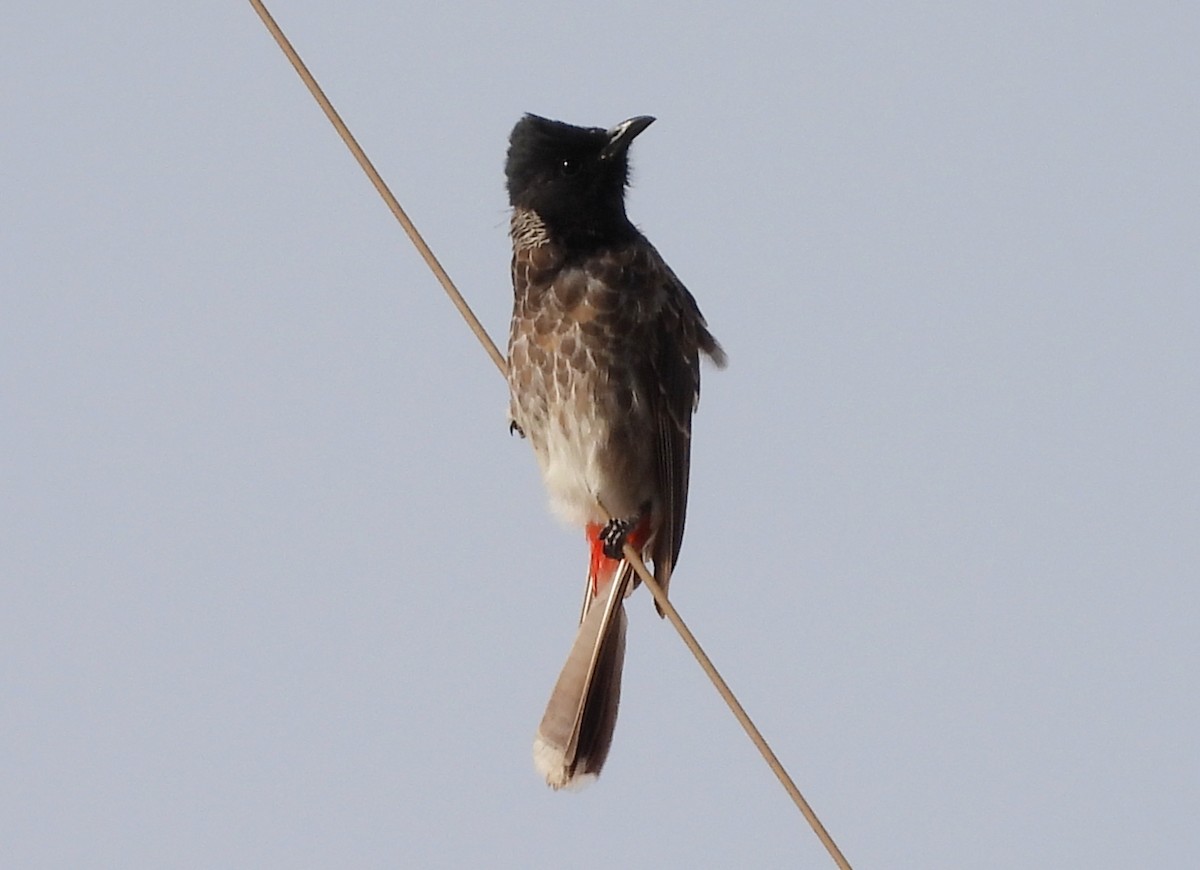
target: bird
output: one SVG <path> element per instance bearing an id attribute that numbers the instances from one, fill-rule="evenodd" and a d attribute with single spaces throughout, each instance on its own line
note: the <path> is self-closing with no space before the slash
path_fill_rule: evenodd
<path id="1" fill-rule="evenodd" d="M 653 561 L 653 578 L 666 594 L 683 540 L 691 451 L 692 417 L 699 399 L 701 353 L 723 368 L 726 354 L 709 330 L 694 297 L 626 214 L 630 144 L 656 119 L 637 115 L 610 128 L 582 127 L 526 113 L 510 134 L 505 171 L 511 214 L 513 309 L 508 345 L 509 429 L 530 441 L 554 512 L 567 523 L 584 529 L 590 552 L 583 607 L 575 642 L 551 694 L 534 741 L 534 765 L 552 789 L 579 788 L 597 777 L 608 755 L 616 722 L 625 649 L 624 599 L 639 583 L 622 554 L 627 543 L 643 558 Z"/>

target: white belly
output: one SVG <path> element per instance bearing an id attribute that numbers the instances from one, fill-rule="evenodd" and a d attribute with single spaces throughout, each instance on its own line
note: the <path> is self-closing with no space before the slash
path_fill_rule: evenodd
<path id="1" fill-rule="evenodd" d="M 608 437 L 607 426 L 593 414 L 579 415 L 554 415 L 546 428 L 544 448 L 535 451 L 554 512 L 567 523 L 577 526 L 606 521 L 607 517 L 598 500 L 608 488 L 600 462 L 601 449 Z"/>

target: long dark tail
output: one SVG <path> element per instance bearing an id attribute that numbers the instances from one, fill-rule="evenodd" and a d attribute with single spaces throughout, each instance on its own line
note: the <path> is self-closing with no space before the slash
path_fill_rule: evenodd
<path id="1" fill-rule="evenodd" d="M 632 572 L 622 559 L 611 581 L 592 594 L 593 579 L 589 576 L 588 603 L 574 644 L 552 692 L 534 742 L 533 753 L 536 767 L 553 789 L 582 787 L 598 775 L 607 757 L 611 744 L 617 717 L 625 648 L 626 620 L 623 603 Z"/>

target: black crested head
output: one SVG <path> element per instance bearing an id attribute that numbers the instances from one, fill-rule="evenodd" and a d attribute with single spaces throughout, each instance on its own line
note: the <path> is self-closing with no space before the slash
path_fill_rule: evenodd
<path id="1" fill-rule="evenodd" d="M 528 114 L 513 127 L 506 163 L 507 187 L 511 206 L 537 212 L 554 238 L 569 244 L 601 244 L 620 240 L 635 233 L 625 214 L 624 194 L 629 178 L 628 149 L 631 141 L 655 119 L 645 116 L 634 117 L 608 130 L 579 127 Z"/>

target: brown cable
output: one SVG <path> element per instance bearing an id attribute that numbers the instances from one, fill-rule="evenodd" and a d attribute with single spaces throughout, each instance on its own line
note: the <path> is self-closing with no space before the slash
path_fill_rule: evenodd
<path id="1" fill-rule="evenodd" d="M 413 243 L 502 375 L 508 374 L 506 361 L 486 331 L 356 140 L 261 0 L 249 1 L 376 189 Z M 627 543 L 623 553 L 700 665 L 839 868 L 851 870 L 850 865 L 764 738 L 674 607 L 645 566 L 640 555 Z"/>
<path id="2" fill-rule="evenodd" d="M 398 221 L 449 297 L 502 374 L 506 373 L 506 361 L 415 226 L 392 193 L 281 29 L 260 0 L 249 0 L 268 30 L 282 50 L 383 200 Z"/>

